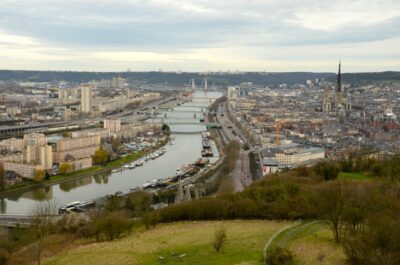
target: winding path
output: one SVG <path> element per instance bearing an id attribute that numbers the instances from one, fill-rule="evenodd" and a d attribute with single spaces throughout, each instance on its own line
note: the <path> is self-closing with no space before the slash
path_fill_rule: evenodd
<path id="1" fill-rule="evenodd" d="M 278 246 L 282 247 L 286 247 L 290 241 L 294 239 L 299 235 L 308 229 L 311 229 L 309 233 L 313 233 L 319 229 L 319 225 L 321 224 L 321 221 L 316 220 L 312 221 L 301 222 L 299 221 L 285 227 L 280 230 L 273 235 L 268 241 L 265 246 L 263 250 L 263 256 L 264 264 L 266 264 L 267 257 L 271 250 L 272 249 L 278 247 Z M 311 228 L 309 227 L 315 225 L 315 226 Z"/>

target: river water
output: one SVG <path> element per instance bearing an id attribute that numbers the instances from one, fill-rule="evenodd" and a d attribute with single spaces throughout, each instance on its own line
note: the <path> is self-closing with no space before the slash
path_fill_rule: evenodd
<path id="1" fill-rule="evenodd" d="M 126 191 L 130 188 L 136 187 L 156 179 L 165 178 L 175 175 L 176 169 L 186 164 L 192 163 L 201 156 L 202 145 L 200 132 L 205 131 L 206 127 L 200 123 L 200 118 L 203 118 L 201 111 L 211 104 L 209 98 L 216 98 L 221 96 L 221 93 L 215 92 L 210 92 L 196 91 L 193 96 L 193 101 L 185 103 L 165 113 L 159 114 L 153 121 L 159 121 L 161 119 L 170 124 L 172 135 L 175 139 L 174 145 L 167 144 L 165 148 L 167 152 L 162 156 L 156 159 L 146 162 L 144 166 L 113 173 L 95 175 L 73 180 L 45 188 L 38 189 L 17 195 L 13 195 L 0 199 L 0 213 L 13 214 L 29 214 L 35 202 L 54 199 L 56 203 L 62 205 L 74 201 L 84 201 L 91 200 L 120 191 Z"/>

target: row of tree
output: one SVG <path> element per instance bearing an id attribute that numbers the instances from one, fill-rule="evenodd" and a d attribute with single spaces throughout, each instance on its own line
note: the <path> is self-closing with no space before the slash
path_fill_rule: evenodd
<path id="1" fill-rule="evenodd" d="M 336 180 L 344 162 L 322 162 L 312 167 L 302 168 L 281 173 L 279 175 L 258 181 L 241 193 L 227 193 L 212 197 L 207 197 L 189 202 L 171 206 L 154 212 L 159 217 L 161 222 L 172 222 L 186 220 L 255 219 L 317 219 L 324 220 L 332 231 L 335 242 L 343 246 L 351 264 L 400 264 L 400 227 L 397 222 L 400 218 L 400 182 L 396 175 L 398 164 L 398 157 L 392 157 L 381 162 L 390 173 L 370 181 Z M 375 159 L 373 163 L 380 164 Z"/>

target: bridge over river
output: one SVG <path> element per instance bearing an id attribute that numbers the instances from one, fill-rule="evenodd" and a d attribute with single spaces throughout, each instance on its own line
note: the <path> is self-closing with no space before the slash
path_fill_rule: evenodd
<path id="1" fill-rule="evenodd" d="M 12 228 L 18 226 L 23 227 L 27 227 L 31 225 L 33 220 L 32 216 L 23 214 L 0 214 L 0 227 L 5 227 Z"/>
<path id="2" fill-rule="evenodd" d="M 184 121 L 179 121 L 177 120 L 173 121 L 163 120 L 163 118 L 159 118 L 152 120 L 148 120 L 148 123 L 159 124 L 160 122 L 169 125 L 187 125 L 191 126 L 200 125 L 206 126 L 208 128 L 221 128 L 221 126 L 219 123 L 201 122 L 200 121 L 198 122 L 192 121 L 194 122 Z"/>

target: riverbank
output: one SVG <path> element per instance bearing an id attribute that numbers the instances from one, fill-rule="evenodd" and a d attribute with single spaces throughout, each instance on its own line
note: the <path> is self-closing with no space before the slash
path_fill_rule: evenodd
<path id="1" fill-rule="evenodd" d="M 0 198 L 3 198 L 7 196 L 14 195 L 41 188 L 45 188 L 56 184 L 60 184 L 68 181 L 75 180 L 90 176 L 96 174 L 108 173 L 113 170 L 121 167 L 134 161 L 138 160 L 155 151 L 165 146 L 169 141 L 169 135 L 163 142 L 152 148 L 143 152 L 132 153 L 126 156 L 110 161 L 103 165 L 96 165 L 92 167 L 85 169 L 73 172 L 66 174 L 51 176 L 49 179 L 39 183 L 32 181 L 28 181 L 24 183 L 10 186 L 0 192 Z"/>

